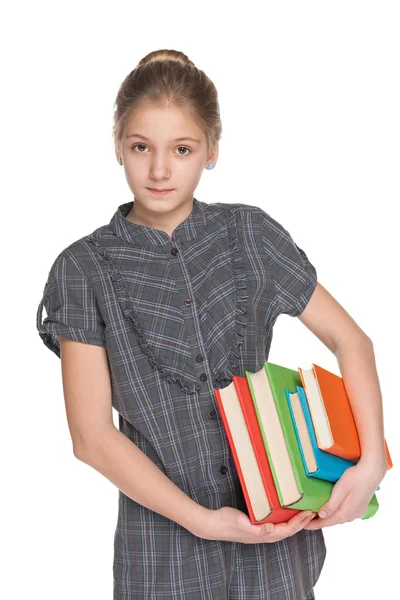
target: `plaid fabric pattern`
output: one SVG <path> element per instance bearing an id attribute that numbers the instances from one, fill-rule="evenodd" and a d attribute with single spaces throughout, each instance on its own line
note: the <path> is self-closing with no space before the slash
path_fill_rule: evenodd
<path id="1" fill-rule="evenodd" d="M 66 247 L 53 261 L 37 312 L 37 329 L 45 345 L 60 357 L 59 337 L 106 347 L 112 382 L 112 404 L 119 415 L 119 428 L 186 494 L 209 509 L 231 506 L 248 513 L 212 389 L 229 385 L 233 375 L 261 369 L 268 357 L 275 321 L 282 312 L 297 317 L 308 303 L 317 283 L 316 271 L 303 250 L 296 245 L 287 230 L 259 207 L 244 204 L 206 203 L 194 198 L 192 212 L 174 231 L 171 239 L 167 232 L 133 223 L 126 218 L 135 201 L 119 205 L 110 222 Z M 322 531 L 303 531 L 280 542 L 249 544 L 206 540 L 195 536 L 176 523 L 140 505 L 119 491 L 117 523 L 114 540 L 114 600 L 300 600 L 314 597 L 312 591 L 327 555 Z M 42 320 L 44 306 L 48 316 Z"/>

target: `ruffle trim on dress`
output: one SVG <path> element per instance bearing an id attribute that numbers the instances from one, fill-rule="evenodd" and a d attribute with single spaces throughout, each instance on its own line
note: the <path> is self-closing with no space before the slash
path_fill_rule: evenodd
<path id="1" fill-rule="evenodd" d="M 180 387 L 183 391 L 192 393 L 201 389 L 201 386 L 197 383 L 176 375 L 162 362 L 152 348 L 147 339 L 139 319 L 130 300 L 124 278 L 120 270 L 114 265 L 113 261 L 97 238 L 92 235 L 88 235 L 85 239 L 89 242 L 93 243 L 101 256 L 110 274 L 119 302 L 124 313 L 131 321 L 139 342 L 141 349 L 147 356 L 149 361 L 153 368 L 158 370 L 161 377 L 170 383 L 178 383 Z"/>
<path id="2" fill-rule="evenodd" d="M 225 368 L 217 372 L 213 379 L 213 384 L 214 388 L 221 389 L 230 383 L 238 365 L 238 360 L 240 357 L 240 346 L 244 343 L 245 335 L 245 330 L 248 319 L 248 311 L 246 311 L 246 305 L 248 298 L 247 280 L 243 265 L 243 257 L 240 252 L 238 237 L 235 220 L 235 215 L 233 212 L 233 218 L 228 223 L 228 232 L 233 259 L 232 260 L 234 271 L 236 287 L 236 320 L 234 328 L 233 338 L 228 352 L 227 361 Z"/>

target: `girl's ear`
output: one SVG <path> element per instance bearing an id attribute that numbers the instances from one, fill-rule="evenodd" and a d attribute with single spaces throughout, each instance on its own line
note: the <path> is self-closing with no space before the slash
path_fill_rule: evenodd
<path id="1" fill-rule="evenodd" d="M 217 144 L 212 150 L 210 154 L 206 164 L 207 164 L 210 162 L 212 162 L 215 168 L 215 166 L 218 158 L 219 148 Z"/>

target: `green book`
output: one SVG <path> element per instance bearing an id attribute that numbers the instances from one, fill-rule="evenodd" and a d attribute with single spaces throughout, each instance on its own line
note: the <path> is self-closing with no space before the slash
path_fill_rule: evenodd
<path id="1" fill-rule="evenodd" d="M 302 384 L 298 371 L 277 365 L 266 361 L 260 371 L 253 373 L 246 371 L 246 376 L 252 397 L 257 417 L 278 495 L 279 500 L 282 506 L 296 509 L 318 511 L 329 499 L 334 483 L 321 479 L 308 476 L 304 468 L 300 450 L 287 399 L 285 390 L 293 391 Z M 369 503 L 362 519 L 367 519 L 375 515 L 379 507 L 375 493 Z"/>

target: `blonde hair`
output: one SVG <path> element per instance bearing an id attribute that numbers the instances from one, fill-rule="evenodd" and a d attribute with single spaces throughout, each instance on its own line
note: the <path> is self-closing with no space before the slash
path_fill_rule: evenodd
<path id="1" fill-rule="evenodd" d="M 120 86 L 114 105 L 114 114 L 113 137 L 116 144 L 121 142 L 125 126 L 134 111 L 145 105 L 161 105 L 172 104 L 183 109 L 201 128 L 204 132 L 207 140 L 208 152 L 218 144 L 222 134 L 222 128 L 217 91 L 215 85 L 202 70 L 197 68 L 191 60 L 183 53 L 179 51 L 163 49 L 151 52 L 141 59 L 136 67 L 129 73 Z"/>

